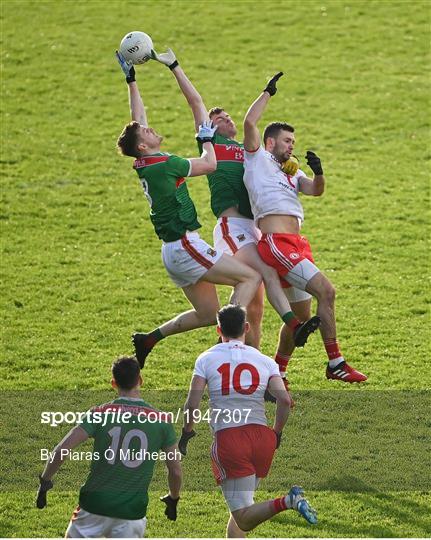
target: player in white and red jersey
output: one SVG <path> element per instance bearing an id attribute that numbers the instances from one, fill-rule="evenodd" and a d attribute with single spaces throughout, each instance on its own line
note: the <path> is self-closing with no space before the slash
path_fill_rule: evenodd
<path id="1" fill-rule="evenodd" d="M 275 450 L 280 444 L 282 430 L 287 421 L 290 408 L 290 398 L 284 386 L 276 362 L 250 346 L 245 345 L 245 335 L 249 328 L 245 309 L 237 305 L 228 305 L 219 310 L 217 330 L 223 341 L 199 356 L 196 362 L 188 397 L 184 410 L 185 417 L 183 430 L 179 445 L 180 451 L 186 456 L 188 442 L 195 434 L 193 427 L 204 390 L 208 387 L 211 412 L 211 426 L 215 435 L 211 451 L 213 474 L 222 491 L 231 514 L 227 527 L 227 537 L 244 537 L 245 533 L 283 510 L 295 509 L 310 523 L 317 523 L 316 513 L 304 498 L 302 488 L 293 486 L 287 495 L 276 499 L 254 504 L 254 494 L 260 479 L 266 477 L 269 471 Z M 273 429 L 268 427 L 265 413 L 264 396 L 267 387 L 278 401 Z"/>
<path id="2" fill-rule="evenodd" d="M 335 311 L 335 288 L 314 263 L 310 246 L 306 238 L 300 235 L 300 229 L 304 218 L 303 209 L 298 196 L 301 191 L 304 195 L 319 196 L 323 194 L 325 182 L 320 158 L 313 152 L 307 151 L 307 162 L 314 174 L 314 179 L 309 178 L 300 170 L 293 176 L 286 174 L 281 166 L 292 154 L 295 142 L 294 128 L 286 123 L 276 122 L 270 124 L 265 128 L 262 147 L 257 124 L 269 100 L 277 92 L 276 83 L 282 75 L 281 72 L 272 78 L 265 89 L 250 107 L 244 119 L 244 147 L 245 151 L 244 164 L 245 171 L 244 182 L 249 193 L 253 215 L 262 233 L 262 237 L 258 244 L 259 254 L 266 263 L 276 269 L 280 277 L 288 282 L 295 288 L 309 293 L 317 299 L 317 313 L 321 320 L 320 330 L 328 357 L 326 377 L 351 383 L 365 381 L 367 377 L 347 364 L 340 350 L 336 334 Z M 289 346 L 293 352 L 293 343 Z"/>

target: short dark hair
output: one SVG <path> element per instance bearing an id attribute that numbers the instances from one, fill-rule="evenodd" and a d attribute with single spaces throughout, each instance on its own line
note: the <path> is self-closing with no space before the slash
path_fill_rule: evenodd
<path id="1" fill-rule="evenodd" d="M 140 367 L 137 360 L 134 356 L 130 357 L 124 356 L 117 359 L 112 365 L 112 375 L 117 384 L 119 388 L 125 390 L 129 390 L 135 387 L 138 382 L 138 377 L 140 373 Z"/>
<path id="2" fill-rule="evenodd" d="M 290 125 L 284 122 L 273 122 L 269 124 L 265 127 L 263 139 L 264 139 L 264 143 L 266 146 L 266 142 L 269 137 L 274 138 L 278 135 L 280 131 L 285 130 L 283 131 L 294 132 L 294 128 Z"/>
<path id="3" fill-rule="evenodd" d="M 245 308 L 239 305 L 228 304 L 220 309 L 217 314 L 217 320 L 223 337 L 235 339 L 243 335 L 245 330 L 246 317 L 247 313 Z"/>
<path id="4" fill-rule="evenodd" d="M 125 126 L 117 141 L 117 147 L 123 155 L 139 158 L 141 154 L 138 148 L 138 142 L 137 131 L 141 125 L 137 122 L 133 121 Z"/>
<path id="5" fill-rule="evenodd" d="M 212 117 L 221 113 L 222 112 L 224 112 L 224 109 L 220 107 L 212 107 L 208 112 L 209 118 L 212 119 Z"/>

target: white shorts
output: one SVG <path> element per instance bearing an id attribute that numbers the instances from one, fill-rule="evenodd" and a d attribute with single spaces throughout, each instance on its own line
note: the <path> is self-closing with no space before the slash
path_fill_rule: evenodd
<path id="1" fill-rule="evenodd" d="M 90 513 L 78 507 L 73 514 L 70 522 L 66 531 L 65 538 L 99 538 L 103 537 L 110 538 L 143 538 L 145 533 L 147 522 L 147 517 L 136 520 L 128 520 L 99 515 Z"/>
<path id="2" fill-rule="evenodd" d="M 214 249 L 201 238 L 197 232 L 187 232 L 185 236 L 178 240 L 173 242 L 163 243 L 161 252 L 163 263 L 167 271 L 169 276 L 175 285 L 182 288 L 194 284 L 219 260 L 223 253 Z"/>
<path id="3" fill-rule="evenodd" d="M 213 236 L 214 246 L 217 251 L 225 253 L 229 255 L 234 255 L 242 247 L 250 243 L 256 244 L 260 240 L 261 234 L 260 230 L 256 227 L 253 220 L 245 218 L 229 217 L 222 217 L 218 219 L 213 231 Z"/>
<path id="4" fill-rule="evenodd" d="M 258 486 L 260 479 L 255 476 L 257 475 L 249 475 L 249 476 L 238 478 L 226 479 L 221 482 L 221 488 L 227 505 L 232 513 L 233 512 L 240 509 L 248 507 L 254 504 L 254 493 Z"/>

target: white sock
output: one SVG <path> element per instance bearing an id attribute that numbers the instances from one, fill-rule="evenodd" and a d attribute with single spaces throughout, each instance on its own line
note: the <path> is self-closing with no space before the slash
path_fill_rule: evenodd
<path id="1" fill-rule="evenodd" d="M 331 360 L 330 359 L 328 363 L 330 368 L 333 369 L 341 363 L 344 362 L 344 358 L 342 357 L 338 357 L 338 358 Z"/>

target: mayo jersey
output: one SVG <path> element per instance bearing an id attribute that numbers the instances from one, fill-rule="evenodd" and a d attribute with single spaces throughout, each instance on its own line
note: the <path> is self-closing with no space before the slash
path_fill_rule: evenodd
<path id="1" fill-rule="evenodd" d="M 236 207 L 241 215 L 249 219 L 253 219 L 248 194 L 243 182 L 244 169 L 243 165 L 244 159 L 244 155 L 243 144 L 231 139 L 227 138 L 216 132 L 214 136 L 214 146 L 217 162 L 217 170 L 207 175 L 208 182 L 211 196 L 211 208 L 214 215 L 218 218 L 223 211 L 231 207 Z M 202 152 L 202 144 L 198 143 L 199 151 Z"/>
<path id="2" fill-rule="evenodd" d="M 194 231 L 202 226 L 198 221 L 197 214 L 194 204 L 189 194 L 185 179 L 190 174 L 191 164 L 189 160 L 173 155 L 161 152 L 137 159 L 134 163 L 134 167 L 140 179 L 146 197 L 150 205 L 150 219 L 159 238 L 165 242 L 172 242 L 180 239 L 188 231 Z"/>
<path id="3" fill-rule="evenodd" d="M 306 176 L 302 170 L 298 169 L 297 173 L 293 176 L 288 175 L 282 171 L 281 165 L 270 152 L 266 151 L 261 145 L 257 151 L 253 152 L 244 151 L 244 182 L 249 194 L 252 211 L 256 222 L 261 218 L 267 215 L 274 214 L 279 214 L 295 216 L 302 222 L 304 219 L 303 207 L 299 200 L 298 196 L 300 185 L 300 178 Z"/>
<path id="4" fill-rule="evenodd" d="M 248 424 L 268 425 L 265 413 L 264 394 L 271 376 L 280 376 L 278 366 L 274 360 L 264 355 L 254 348 L 246 345 L 236 339 L 216 345 L 199 356 L 195 364 L 194 374 L 206 379 L 209 393 L 211 412 L 211 427 L 216 431 Z"/>
<path id="5" fill-rule="evenodd" d="M 121 397 L 110 402 L 93 408 L 80 425 L 94 439 L 93 458 L 90 472 L 85 483 L 81 488 L 79 498 L 79 505 L 88 512 L 120 519 L 135 520 L 145 517 L 148 503 L 148 489 L 153 473 L 159 451 L 176 443 L 175 432 L 167 414 L 159 411 L 141 399 Z"/>

